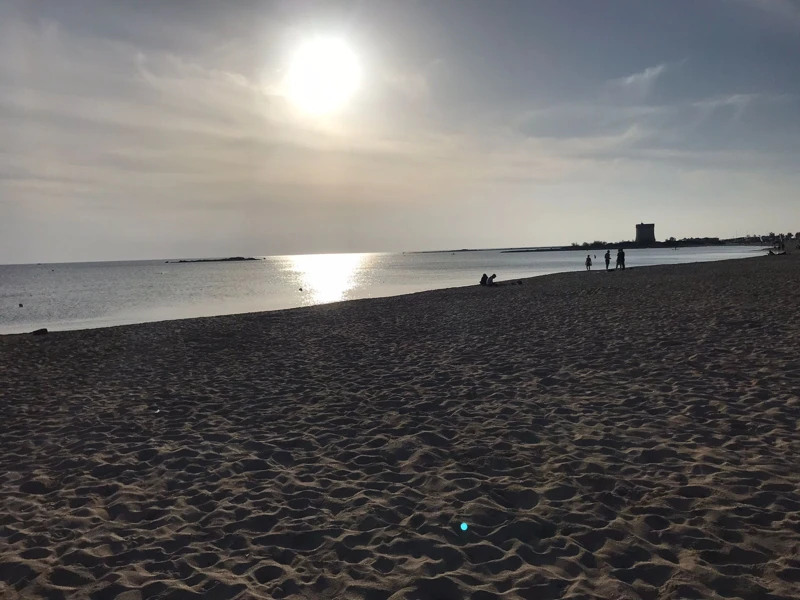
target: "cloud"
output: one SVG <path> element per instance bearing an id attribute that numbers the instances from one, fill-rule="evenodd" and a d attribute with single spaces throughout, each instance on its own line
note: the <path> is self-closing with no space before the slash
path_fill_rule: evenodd
<path id="1" fill-rule="evenodd" d="M 667 63 L 662 63 L 657 65 L 648 67 L 641 71 L 626 76 L 611 80 L 606 83 L 606 90 L 609 95 L 621 101 L 634 102 L 639 102 L 645 100 L 649 96 L 659 79 L 666 71 L 668 67 Z"/>
<path id="2" fill-rule="evenodd" d="M 223 36 L 215 19 L 171 5 L 155 11 L 136 11 L 136 27 L 110 9 L 102 21 L 90 10 L 77 16 L 55 1 L 40 9 L 0 14 L 0 201 L 8 230 L 20 230 L 13 242 L 0 240 L 3 253 L 49 243 L 47 252 L 62 257 L 59 243 L 74 248 L 73 257 L 88 258 L 92 239 L 132 241 L 117 257 L 138 257 L 142 233 L 168 250 L 146 250 L 168 255 L 173 231 L 206 254 L 206 240 L 228 241 L 231 250 L 246 237 L 255 253 L 346 249 L 387 249 L 380 240 L 409 235 L 395 245 L 416 246 L 415 229 L 450 230 L 447 214 L 475 215 L 461 205 L 469 197 L 490 214 L 512 186 L 527 203 L 529 189 L 614 184 L 618 191 L 649 174 L 699 168 L 768 169 L 775 161 L 766 108 L 777 108 L 777 98 L 759 93 L 728 93 L 670 104 L 665 78 L 674 64 L 652 59 L 648 68 L 601 83 L 582 98 L 559 92 L 525 110 L 518 107 L 537 95 L 521 84 L 510 92 L 478 67 L 467 69 L 498 102 L 463 94 L 459 58 L 446 53 L 446 46 L 393 57 L 376 43 L 365 72 L 371 79 L 347 110 L 325 121 L 300 115 L 277 91 L 281 53 L 257 36 L 273 39 L 275 31 L 228 35 L 250 25 L 249 18 L 233 19 Z M 758 117 L 764 134 L 757 143 L 745 128 Z M 170 38 L 168 43 L 154 44 L 152 24 Z M 784 136 L 792 132 L 788 113 L 781 115 Z M 535 87 L 558 90 L 542 74 Z M 398 214 L 408 223 L 407 232 L 396 233 Z M 125 20 L 127 34 L 107 28 Z M 445 218 L 437 225 L 427 211 L 439 211 Z M 42 231 L 63 232 L 58 236 L 36 235 Z M 353 234 L 339 239 L 331 231 Z M 53 18 L 46 7 L 62 11 Z M 429 59 L 444 54 L 449 62 Z"/>
<path id="3" fill-rule="evenodd" d="M 795 120 L 785 121 L 795 110 L 796 97 L 788 94 L 732 93 L 694 100 L 660 104 L 634 103 L 612 103 L 602 94 L 581 102 L 552 104 L 527 111 L 514 120 L 505 143 L 504 165 L 494 170 L 499 179 L 540 181 L 551 179 L 578 177 L 590 181 L 607 177 L 609 168 L 617 176 L 656 167 L 677 171 L 702 169 L 731 172 L 751 169 L 791 172 L 796 150 L 791 124 Z M 637 86 L 642 79 L 656 78 L 652 71 L 649 75 L 631 79 Z M 751 112 L 753 119 L 744 119 Z"/>
<path id="4" fill-rule="evenodd" d="M 520 133 L 531 137 L 561 139 L 606 137 L 616 136 L 636 125 L 640 130 L 650 128 L 651 124 L 663 119 L 669 111 L 669 107 L 637 104 L 610 104 L 600 101 L 587 101 L 576 103 L 566 103 L 530 110 L 516 120 L 515 127 Z"/>
<path id="5" fill-rule="evenodd" d="M 530 137 L 579 140 L 584 138 L 589 139 L 624 140 L 626 144 L 634 137 L 638 140 L 648 137 L 651 130 L 659 129 L 673 115 L 674 107 L 668 105 L 650 104 L 648 100 L 657 81 L 671 67 L 666 63 L 661 63 L 635 73 L 607 81 L 589 97 L 580 101 L 562 102 L 532 109 L 515 118 L 514 127 L 518 132 Z"/>
<path id="6" fill-rule="evenodd" d="M 698 112 L 696 123 L 708 118 L 717 111 L 731 111 L 733 115 L 733 121 L 740 121 L 749 109 L 757 105 L 765 105 L 791 101 L 795 98 L 789 94 L 743 93 L 736 93 L 702 99 L 691 104 Z"/>
<path id="7" fill-rule="evenodd" d="M 250 196 L 256 191 L 306 187 L 310 194 L 325 195 L 328 189 L 406 186 L 413 169 L 421 185 L 457 180 L 451 169 L 435 164 L 449 152 L 446 139 L 431 133 L 387 129 L 376 132 L 360 121 L 358 113 L 327 122 L 307 120 L 262 82 L 236 71 L 205 64 L 202 55 L 189 60 L 177 54 L 152 51 L 105 39 L 73 35 L 54 22 L 32 23 L 18 20 L 0 24 L 0 110 L 0 131 L 6 152 L 0 155 L 0 186 L 24 204 L 44 190 L 47 196 L 120 198 L 139 196 L 139 203 L 157 205 L 187 197 L 215 197 L 220 205 L 230 204 L 232 196 Z"/>
<path id="8" fill-rule="evenodd" d="M 714 109 L 722 107 L 744 107 L 764 96 L 757 93 L 737 93 L 724 96 L 704 99 L 698 101 L 692 104 L 699 108 L 707 108 Z"/>

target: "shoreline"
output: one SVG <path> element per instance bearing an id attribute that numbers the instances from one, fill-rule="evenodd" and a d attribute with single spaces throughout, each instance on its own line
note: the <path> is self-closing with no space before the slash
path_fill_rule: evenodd
<path id="1" fill-rule="evenodd" d="M 229 600 L 348 597 L 375 600 L 592 597 L 605 600 L 686 597 L 793 598 L 800 580 L 800 476 L 795 463 L 800 450 L 800 372 L 793 340 L 800 336 L 800 309 L 792 295 L 780 292 L 800 275 L 798 255 L 636 268 L 610 276 L 563 273 L 531 278 L 520 286 L 464 287 L 276 311 L 0 338 L 4 433 L 0 438 L 0 490 L 5 544 L 0 545 L 0 596 L 11 599 L 35 597 L 223 597 Z"/>
<path id="2" fill-rule="evenodd" d="M 132 326 L 155 323 L 162 323 L 174 321 L 180 321 L 265 313 L 272 313 L 293 310 L 308 309 L 317 306 L 335 305 L 344 302 L 355 302 L 365 300 L 374 300 L 435 292 L 453 289 L 467 289 L 472 288 L 473 284 L 468 285 L 448 287 L 396 295 L 348 299 L 335 302 L 275 309 L 201 316 L 195 316 L 167 319 L 136 322 L 65 329 L 50 329 L 53 325 L 40 324 L 32 326 L 26 331 L 11 333 L 0 333 L 0 337 L 29 335 L 37 329 L 48 328 L 48 334 Z M 700 261 L 685 263 L 653 265 L 647 265 L 636 267 L 629 267 L 627 271 L 657 267 L 677 267 L 689 265 L 745 260 L 761 257 L 755 256 L 741 257 L 711 261 Z M 516 278 L 510 280 L 497 282 L 498 286 L 503 286 L 509 281 L 521 281 L 525 282 L 543 278 L 564 275 L 586 276 L 583 270 L 575 270 Z M 594 271 L 599 272 L 605 270 L 598 258 L 598 264 Z M 473 286 L 479 286 L 476 282 Z"/>

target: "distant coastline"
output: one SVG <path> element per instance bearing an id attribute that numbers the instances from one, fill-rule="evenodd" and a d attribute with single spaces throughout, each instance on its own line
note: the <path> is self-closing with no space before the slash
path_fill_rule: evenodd
<path id="1" fill-rule="evenodd" d="M 548 251 L 561 250 L 564 248 L 558 247 L 524 248 L 515 248 L 477 248 L 461 249 L 441 250 L 411 251 L 403 252 L 403 254 L 453 254 L 479 252 L 512 252 L 535 251 Z M 569 247 L 566 249 L 574 249 Z"/>
<path id="2" fill-rule="evenodd" d="M 770 246 L 767 242 L 754 242 L 750 243 L 736 240 L 721 240 L 717 238 L 693 238 L 689 239 L 658 242 L 647 244 L 637 244 L 632 241 L 625 241 L 613 243 L 603 242 L 596 242 L 563 246 L 490 248 L 473 248 L 408 252 L 403 254 L 453 254 L 475 252 L 523 253 L 538 252 L 552 252 L 613 249 L 621 248 L 626 249 L 673 248 L 684 248 L 718 246 Z"/>
<path id="3" fill-rule="evenodd" d="M 677 240 L 651 243 L 647 244 L 638 244 L 632 241 L 626 241 L 614 243 L 598 242 L 580 244 L 574 244 L 569 246 L 565 246 L 542 248 L 523 248 L 502 250 L 501 253 L 549 252 L 564 251 L 605 250 L 611 250 L 620 248 L 627 249 L 677 248 L 704 247 L 712 246 L 741 245 L 747 245 L 745 244 L 728 242 L 714 238 L 701 238 L 699 239 Z"/>
<path id="4" fill-rule="evenodd" d="M 231 257 L 227 258 L 205 259 L 189 259 L 173 261 L 165 260 L 165 264 L 194 263 L 223 262 L 231 262 L 254 261 L 258 261 L 263 260 L 262 258 L 248 257 Z"/>

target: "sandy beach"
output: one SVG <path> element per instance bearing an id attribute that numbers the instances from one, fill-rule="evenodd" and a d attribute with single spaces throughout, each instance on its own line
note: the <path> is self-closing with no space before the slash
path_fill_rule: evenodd
<path id="1" fill-rule="evenodd" d="M 462 288 L 277 312 L 168 322 L 73 332 L 0 337 L 0 598 L 165 599 L 323 598 L 376 600 L 605 599 L 787 599 L 800 597 L 800 307 L 795 291 L 800 279 L 800 254 L 724 262 L 544 276 L 514 286 Z"/>

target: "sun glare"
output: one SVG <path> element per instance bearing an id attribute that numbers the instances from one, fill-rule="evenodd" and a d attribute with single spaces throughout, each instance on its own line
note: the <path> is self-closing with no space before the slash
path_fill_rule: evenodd
<path id="1" fill-rule="evenodd" d="M 289 257 L 290 263 L 288 268 L 296 274 L 309 303 L 323 303 L 334 302 L 346 299 L 349 291 L 358 283 L 359 271 L 367 267 L 370 261 L 370 254 L 321 254 L 293 256 Z"/>
<path id="2" fill-rule="evenodd" d="M 361 72 L 356 55 L 344 41 L 333 38 L 315 38 L 304 43 L 297 49 L 291 61 L 285 85 L 288 98 L 298 107 L 307 112 L 319 115 L 329 114 L 342 108 L 354 94 L 359 85 Z"/>

